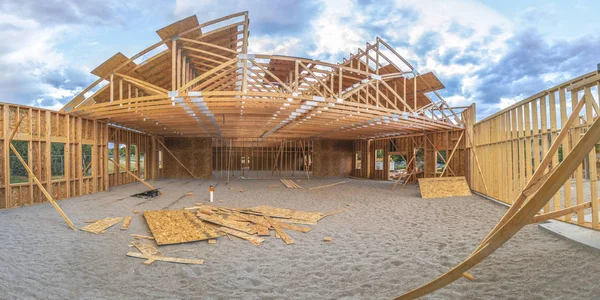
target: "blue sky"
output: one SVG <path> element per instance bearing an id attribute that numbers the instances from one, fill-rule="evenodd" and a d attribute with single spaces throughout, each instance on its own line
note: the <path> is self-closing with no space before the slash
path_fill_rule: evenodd
<path id="1" fill-rule="evenodd" d="M 452 106 L 477 103 L 479 119 L 532 94 L 576 76 L 595 70 L 600 60 L 600 24 L 597 20 L 600 1 L 524 1 L 460 0 L 438 1 L 430 0 L 396 1 L 344 0 L 278 1 L 185 0 L 175 1 L 50 0 L 42 1 L 0 1 L 0 70 L 0 101 L 58 109 L 97 78 L 90 71 L 118 51 L 130 57 L 160 39 L 154 31 L 179 19 L 195 14 L 201 22 L 244 10 L 250 11 L 250 53 L 274 53 L 307 57 L 336 62 L 380 35 L 422 72 L 433 70 L 447 87 L 441 93 Z"/>

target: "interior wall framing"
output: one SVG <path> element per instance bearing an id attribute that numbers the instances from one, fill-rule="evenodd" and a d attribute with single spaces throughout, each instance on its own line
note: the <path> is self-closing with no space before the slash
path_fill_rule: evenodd
<path id="1" fill-rule="evenodd" d="M 115 154 L 112 158 L 117 164 L 122 165 L 135 175 L 143 179 L 155 179 L 161 177 L 161 170 L 158 170 L 157 162 L 158 162 L 157 153 L 159 144 L 154 140 L 156 137 L 141 132 L 133 131 L 128 129 L 112 126 L 108 126 L 108 134 L 107 143 L 113 143 Z M 112 166 L 113 163 L 105 159 L 105 163 L 110 171 L 106 177 L 107 185 L 111 187 L 130 183 L 138 181 L 133 176 L 116 166 Z M 136 169 L 132 168 L 131 155 L 132 157 L 132 145 L 136 146 L 137 155 L 135 155 L 135 159 Z M 122 161 L 123 156 L 117 154 L 119 151 L 119 145 L 125 145 L 125 161 Z M 144 153 L 144 159 L 142 163 L 140 153 Z M 105 155 L 108 159 L 108 147 Z M 143 173 L 141 166 L 143 162 L 144 169 Z"/>
<path id="2" fill-rule="evenodd" d="M 214 138 L 213 143 L 212 154 L 213 158 L 212 163 L 213 178 L 223 179 L 233 177 L 258 178 L 296 178 L 309 176 L 313 177 L 314 159 L 314 141 L 306 139 L 294 139 L 286 140 L 270 138 L 249 138 L 227 139 Z"/>
<path id="3" fill-rule="evenodd" d="M 467 176 L 469 168 L 467 164 L 469 153 L 464 129 L 456 130 L 434 132 L 368 140 L 355 141 L 353 147 L 354 151 L 351 175 L 356 177 L 379 180 L 388 180 L 390 172 L 389 156 L 393 154 L 402 156 L 410 169 L 417 165 L 419 173 L 416 178 L 438 177 L 443 174 L 437 166 L 438 157 L 443 150 L 446 154 L 446 160 L 454 152 L 448 164 L 448 169 L 443 176 Z M 376 160 L 377 150 L 383 150 L 383 166 L 379 168 Z M 357 154 L 361 155 L 361 167 L 357 167 Z M 420 151 L 420 155 L 415 156 Z"/>

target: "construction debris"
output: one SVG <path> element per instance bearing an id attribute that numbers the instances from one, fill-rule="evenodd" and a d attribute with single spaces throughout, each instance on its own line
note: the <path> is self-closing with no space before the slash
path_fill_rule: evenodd
<path id="1" fill-rule="evenodd" d="M 268 216 L 264 216 L 267 221 L 269 222 L 276 232 L 287 245 L 292 244 L 294 243 L 292 239 L 285 233 L 281 227 L 279 222 L 273 220 L 269 217 Z"/>
<path id="2" fill-rule="evenodd" d="M 203 260 L 193 259 L 187 259 L 170 257 L 160 256 L 153 256 L 145 255 L 141 253 L 133 252 L 128 252 L 126 255 L 130 257 L 142 258 L 147 260 L 143 263 L 147 265 L 148 265 L 154 262 L 155 261 L 161 261 L 177 263 L 186 264 L 203 264 Z"/>
<path id="3" fill-rule="evenodd" d="M 322 240 L 325 242 L 330 242 L 334 239 L 331 237 L 326 237 Z"/>
<path id="4" fill-rule="evenodd" d="M 222 227 L 218 230 L 230 235 L 246 240 L 255 245 L 258 246 L 263 242 L 266 240 L 264 238 L 260 238 L 252 235 L 225 227 Z"/>
<path id="5" fill-rule="evenodd" d="M 122 221 L 123 220 L 122 216 L 117 218 L 106 218 L 93 223 L 82 228 L 80 230 L 96 234 L 99 234 L 104 233 L 105 230 L 118 223 Z"/>
<path id="6" fill-rule="evenodd" d="M 131 234 L 131 235 L 134 239 L 138 239 L 138 240 L 140 239 L 155 240 L 154 237 L 142 235 L 135 234 Z"/>
<path id="7" fill-rule="evenodd" d="M 271 236 L 270 229 L 275 231 L 275 236 L 282 239 L 287 244 L 294 244 L 293 239 L 284 230 L 288 230 L 306 233 L 312 231 L 312 227 L 300 225 L 315 225 L 318 221 L 327 216 L 341 211 L 327 213 L 300 211 L 269 206 L 259 206 L 247 208 L 221 207 L 201 203 L 197 203 L 193 206 L 177 211 L 148 211 L 144 213 L 149 226 L 159 245 L 164 244 L 164 240 L 168 240 L 172 243 L 195 241 L 199 238 L 190 238 L 197 234 L 199 227 L 215 231 L 213 236 L 205 240 L 216 240 L 217 236 L 231 235 L 248 241 L 257 246 L 261 244 L 266 240 L 261 236 Z M 154 213 L 160 216 L 160 224 L 154 224 L 159 220 L 153 220 Z M 190 226 L 190 216 L 195 216 L 194 226 Z M 175 236 L 182 235 L 183 230 L 185 238 L 175 238 Z"/>
<path id="8" fill-rule="evenodd" d="M 174 244 L 211 239 L 220 236 L 214 227 L 202 222 L 190 212 L 186 210 L 160 210 L 158 211 L 144 211 L 144 217 L 158 245 Z"/>
<path id="9" fill-rule="evenodd" d="M 329 187 L 341 184 L 348 182 L 350 181 L 342 181 L 340 182 L 319 186 L 309 188 L 309 190 L 313 190 L 318 189 Z"/>
<path id="10" fill-rule="evenodd" d="M 280 180 L 287 188 L 294 189 L 301 189 L 303 188 L 291 180 L 281 179 Z"/>
<path id="11" fill-rule="evenodd" d="M 121 230 L 128 230 L 130 227 L 132 218 L 130 217 L 132 216 L 126 216 L 123 221 L 123 223 L 121 227 Z"/>

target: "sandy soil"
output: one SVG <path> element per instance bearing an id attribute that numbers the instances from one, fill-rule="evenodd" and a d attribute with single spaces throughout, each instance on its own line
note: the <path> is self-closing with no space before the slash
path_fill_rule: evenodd
<path id="1" fill-rule="evenodd" d="M 133 299 L 159 298 L 250 299 L 389 299 L 432 279 L 465 258 L 507 209 L 478 196 L 442 199 L 421 199 L 416 186 L 390 191 L 392 183 L 358 180 L 328 188 L 310 191 L 286 189 L 276 180 L 236 180 L 227 185 L 220 180 L 216 189 L 216 204 L 244 207 L 258 205 L 270 205 L 295 209 L 327 212 L 347 208 L 347 212 L 324 218 L 310 233 L 289 232 L 296 244 L 288 246 L 272 236 L 260 248 L 238 239 L 220 238 L 216 246 L 201 242 L 160 247 L 163 254 L 176 257 L 205 259 L 204 265 L 185 265 L 157 262 L 150 266 L 143 265 L 142 260 L 125 256 L 131 242 L 130 233 L 149 234 L 141 213 L 134 216 L 130 231 L 119 231 L 119 224 L 101 235 L 70 231 L 50 204 L 0 211 L 0 298 L 88 299 L 92 298 Z M 489 258 L 471 270 L 477 281 L 462 279 L 427 297 L 433 299 L 592 299 L 600 295 L 600 253 L 562 239 L 531 224 Z M 114 188 L 109 192 L 79 197 L 58 202 L 79 228 L 85 226 L 82 220 L 129 215 L 135 210 L 176 209 L 207 201 L 209 180 L 162 180 L 154 183 L 164 191 L 164 197 L 146 200 L 127 196 L 146 190 L 140 183 Z M 297 182 L 303 186 L 313 186 L 336 182 L 341 179 L 328 179 Z M 330 244 L 322 241 L 326 235 L 335 238 Z M 182 197 L 190 190 L 199 196 Z M 242 186 L 243 193 L 228 188 Z M 282 186 L 270 189 L 265 188 L 276 183 Z"/>

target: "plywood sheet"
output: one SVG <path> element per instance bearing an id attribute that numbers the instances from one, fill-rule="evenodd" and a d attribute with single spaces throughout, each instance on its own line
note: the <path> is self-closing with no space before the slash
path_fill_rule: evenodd
<path id="1" fill-rule="evenodd" d="M 196 15 L 191 16 L 173 23 L 160 29 L 156 31 L 162 40 L 168 39 L 178 35 L 188 30 L 193 28 L 198 27 L 199 24 Z M 199 28 L 198 30 L 191 32 L 184 37 L 192 39 L 197 39 L 201 35 L 201 31 Z M 173 45 L 171 43 L 166 43 L 169 48 Z"/>
<path id="2" fill-rule="evenodd" d="M 156 211 L 145 211 L 144 216 L 149 227 L 158 245 L 174 244 L 211 239 L 219 236 L 218 232 L 205 224 L 192 213 L 185 210 L 160 210 Z"/>
<path id="3" fill-rule="evenodd" d="M 432 178 L 418 178 L 422 198 L 440 198 L 460 196 L 472 196 L 471 192 L 465 178 L 466 177 L 454 177 Z"/>
<path id="4" fill-rule="evenodd" d="M 99 77 L 103 78 L 108 75 L 121 65 L 127 62 L 130 59 L 124 55 L 120 51 L 94 69 L 91 73 Z M 137 66 L 134 62 L 129 62 L 129 63 L 117 71 L 120 73 L 126 73 L 133 69 Z"/>
<path id="5" fill-rule="evenodd" d="M 86 226 L 80 229 L 80 230 L 88 232 L 97 234 L 102 233 L 107 229 L 112 226 L 122 221 L 124 219 L 120 217 L 116 218 L 106 218 L 98 221 L 92 224 Z"/>

